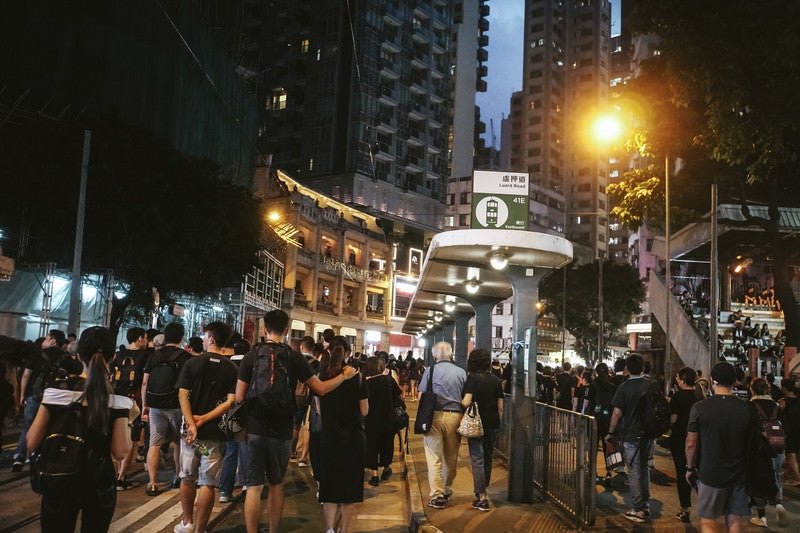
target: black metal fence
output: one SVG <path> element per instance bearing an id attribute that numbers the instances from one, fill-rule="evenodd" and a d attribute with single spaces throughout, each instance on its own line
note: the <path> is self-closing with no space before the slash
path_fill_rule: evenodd
<path id="1" fill-rule="evenodd" d="M 555 504 L 574 517 L 579 527 L 593 525 L 595 520 L 596 486 L 596 471 L 598 440 L 594 418 L 537 402 L 534 406 L 535 420 L 535 436 L 533 454 L 534 469 L 532 483 Z M 503 430 L 498 437 L 495 451 L 507 460 L 509 456 L 510 428 L 512 423 L 511 410 L 511 398 L 507 395 L 505 399 L 504 420 Z"/>

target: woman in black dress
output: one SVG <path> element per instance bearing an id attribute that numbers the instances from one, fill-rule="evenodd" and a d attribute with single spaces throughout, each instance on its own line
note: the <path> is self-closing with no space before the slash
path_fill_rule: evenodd
<path id="1" fill-rule="evenodd" d="M 697 377 L 696 371 L 688 366 L 679 370 L 676 377 L 677 389 L 670 400 L 671 422 L 671 433 L 669 443 L 676 471 L 676 482 L 681 510 L 675 515 L 677 519 L 685 523 L 690 523 L 691 495 L 691 487 L 686 480 L 686 462 L 685 447 L 689 415 L 692 405 L 698 400 L 695 390 L 695 384 Z"/>
<path id="2" fill-rule="evenodd" d="M 359 376 L 346 382 L 321 398 L 322 431 L 320 436 L 319 487 L 319 500 L 322 504 L 327 531 L 347 533 L 355 508 L 355 504 L 363 501 L 364 483 L 363 474 L 366 442 L 363 421 L 369 410 L 367 382 Z M 329 346 L 330 356 L 321 362 L 320 379 L 324 381 L 340 374 L 351 349 L 344 337 L 336 336 Z M 337 529 L 336 518 L 341 511 L 341 518 Z"/>
<path id="3" fill-rule="evenodd" d="M 115 353 L 115 338 L 107 328 L 93 327 L 82 332 L 77 349 L 83 364 L 84 385 L 82 392 L 49 388 L 45 389 L 42 402 L 27 434 L 27 446 L 29 450 L 37 449 L 47 434 L 56 430 L 50 425 L 68 414 L 80 401 L 79 415 L 84 427 L 83 436 L 90 453 L 81 465 L 81 475 L 76 487 L 53 488 L 51 492 L 43 486 L 40 521 L 43 532 L 74 532 L 79 512 L 81 512 L 81 532 L 91 533 L 108 531 L 116 505 L 116 476 L 112 458 L 119 461 L 127 456 L 131 447 L 129 422 L 138 416 L 138 406 L 129 398 L 112 394 L 108 366 Z"/>
<path id="4" fill-rule="evenodd" d="M 384 366 L 381 360 L 373 356 L 368 359 L 364 366 L 364 374 L 366 379 L 370 406 L 369 412 L 365 418 L 367 442 L 365 467 L 372 471 L 372 475 L 369 481 L 370 486 L 379 486 L 378 467 L 384 468 L 379 480 L 388 480 L 392 473 L 391 465 L 393 456 L 395 429 L 393 423 L 393 406 L 395 399 L 400 397 L 401 391 L 398 385 L 388 374 L 384 374 Z"/>
<path id="5" fill-rule="evenodd" d="M 468 374 L 464 389 L 464 396 L 461 404 L 468 408 L 473 402 L 477 402 L 478 408 L 485 434 L 481 437 L 467 438 L 474 484 L 474 491 L 476 498 L 472 505 L 475 509 L 482 511 L 490 511 L 486 490 L 490 482 L 492 467 L 492 455 L 497 434 L 499 430 L 502 417 L 504 396 L 501 381 L 490 372 L 491 366 L 491 355 L 486 349 L 475 349 L 469 354 L 467 366 Z"/>

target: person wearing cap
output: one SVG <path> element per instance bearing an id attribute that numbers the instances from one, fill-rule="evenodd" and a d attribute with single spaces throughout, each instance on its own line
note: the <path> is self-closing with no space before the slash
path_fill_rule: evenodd
<path id="1" fill-rule="evenodd" d="M 716 531 L 718 517 L 724 517 L 728 530 L 739 531 L 741 517 L 750 515 L 749 499 L 745 489 L 748 440 L 752 419 L 749 404 L 733 396 L 732 387 L 736 380 L 736 372 L 733 366 L 726 362 L 717 362 L 711 372 L 712 396 L 694 404 L 690 410 L 685 448 L 686 460 L 686 480 L 697 488 L 696 514 L 701 518 L 701 531 Z"/>

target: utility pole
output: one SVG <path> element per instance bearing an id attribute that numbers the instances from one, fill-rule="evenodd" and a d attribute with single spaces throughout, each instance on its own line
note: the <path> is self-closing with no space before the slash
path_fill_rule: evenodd
<path id="1" fill-rule="evenodd" d="M 88 177 L 88 173 L 91 138 L 91 130 L 85 130 L 79 194 L 74 249 L 69 311 L 68 328 L 68 333 L 79 333 L 82 299 L 81 265 L 85 212 L 85 200 Z"/>

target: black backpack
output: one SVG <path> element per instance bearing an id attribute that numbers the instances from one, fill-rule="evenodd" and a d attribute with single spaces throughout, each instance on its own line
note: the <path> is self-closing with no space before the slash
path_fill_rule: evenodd
<path id="1" fill-rule="evenodd" d="M 174 353 L 167 358 L 154 365 L 150 370 L 146 393 L 148 405 L 152 405 L 158 407 L 156 404 L 163 402 L 164 400 L 177 399 L 177 381 L 180 371 L 180 365 L 178 360 L 185 352 L 183 350 L 175 348 Z"/>
<path id="2" fill-rule="evenodd" d="M 113 378 L 115 394 L 121 395 L 129 397 L 135 394 L 136 384 L 136 360 L 129 351 L 125 352 L 119 352 L 118 355 L 123 355 L 122 361 L 117 361 L 115 368 L 115 373 Z"/>
<path id="3" fill-rule="evenodd" d="M 284 344 L 274 343 L 259 344 L 252 353 L 254 354 L 253 371 L 246 397 L 247 406 L 254 406 L 268 420 L 274 422 L 285 422 L 291 420 L 296 411 L 295 390 L 290 384 L 289 367 L 290 348 Z"/>
<path id="4" fill-rule="evenodd" d="M 58 495 L 70 494 L 80 490 L 84 482 L 85 470 L 89 454 L 88 447 L 84 439 L 86 430 L 81 397 L 57 415 L 50 418 L 46 436 L 32 456 L 30 473 L 32 489 L 39 494 Z"/>
<path id="5" fill-rule="evenodd" d="M 640 399 L 636 410 L 641 428 L 646 439 L 653 439 L 659 437 L 670 428 L 670 410 L 669 403 L 656 382 L 650 381 L 647 385 L 647 389 Z"/>

